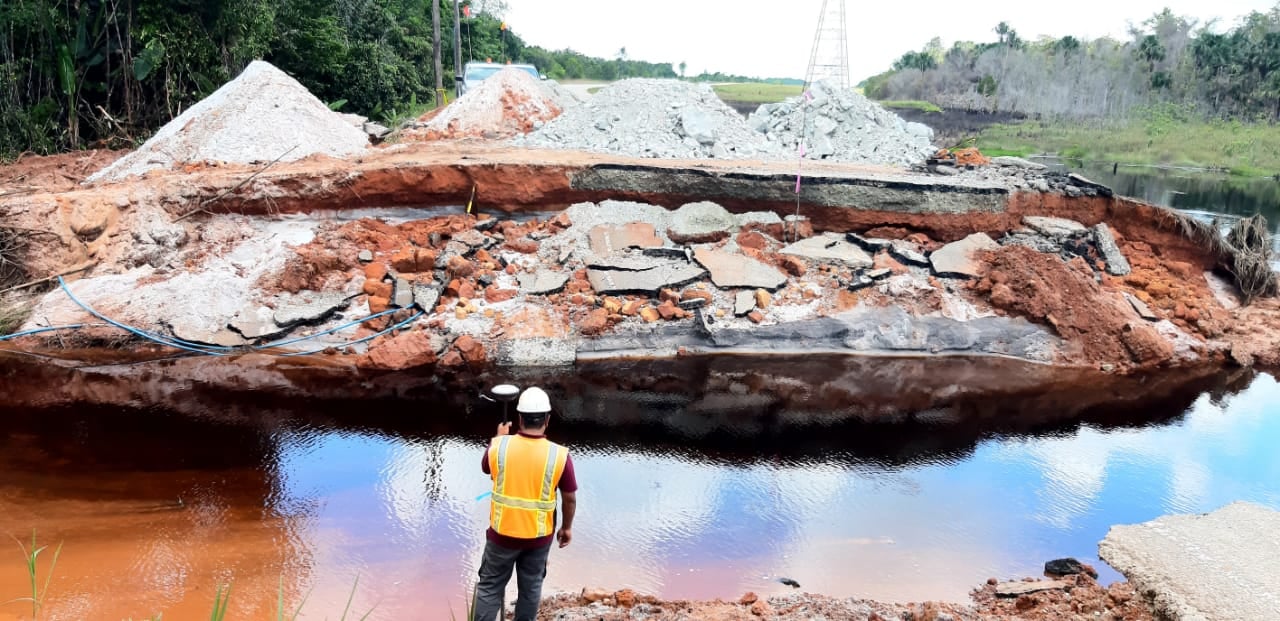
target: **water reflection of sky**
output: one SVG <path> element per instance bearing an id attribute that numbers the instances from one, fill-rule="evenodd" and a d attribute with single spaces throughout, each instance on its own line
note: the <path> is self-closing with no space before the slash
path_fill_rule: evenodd
<path id="1" fill-rule="evenodd" d="M 673 597 L 732 597 L 746 590 L 782 590 L 775 578 L 789 576 L 811 591 L 894 600 L 961 599 L 985 578 L 1036 575 L 1044 560 L 1064 556 L 1096 560 L 1096 545 L 1112 524 L 1142 522 L 1170 512 L 1203 512 L 1240 499 L 1280 508 L 1280 464 L 1273 451 L 1280 434 L 1280 387 L 1271 376 L 1260 376 L 1251 387 L 1216 404 L 1203 395 L 1182 420 L 1168 426 L 1104 431 L 1086 426 L 1062 435 L 990 439 L 960 460 L 897 468 L 867 465 L 841 454 L 804 467 L 767 461 L 737 466 L 634 451 L 578 451 L 575 456 L 581 490 L 574 545 L 553 553 L 548 588 L 573 591 L 584 586 L 629 587 Z M 345 595 L 355 574 L 364 575 L 359 601 L 377 602 L 383 614 L 424 610 L 459 601 L 482 550 L 487 504 L 474 499 L 488 487 L 479 467 L 481 444 L 453 439 L 417 440 L 330 434 L 290 437 L 282 446 L 283 506 L 306 507 L 311 517 L 294 534 L 315 559 L 310 572 L 322 589 Z"/>

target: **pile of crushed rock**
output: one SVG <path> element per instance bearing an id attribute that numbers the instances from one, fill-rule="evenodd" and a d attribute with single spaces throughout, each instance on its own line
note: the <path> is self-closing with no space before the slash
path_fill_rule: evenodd
<path id="1" fill-rule="evenodd" d="M 807 94 L 774 104 L 764 104 L 748 118 L 748 125 L 765 136 L 771 145 L 787 153 L 797 153 L 802 137 L 806 142 L 805 155 L 808 159 L 901 166 L 911 166 L 930 156 L 936 150 L 931 144 L 933 130 L 923 124 L 907 122 L 851 89 L 840 90 L 820 82 L 811 87 Z"/>
<path id="2" fill-rule="evenodd" d="M 293 78 L 266 62 L 254 61 L 238 76 L 164 126 L 140 148 L 90 176 L 87 181 L 114 181 L 156 169 L 166 169 L 182 164 L 209 161 L 248 164 L 275 160 L 292 161 L 319 154 L 345 158 L 363 151 L 370 145 L 366 133 L 330 109 Z"/>
<path id="3" fill-rule="evenodd" d="M 564 149 L 576 149 L 645 158 L 697 159 L 777 159 L 781 153 L 760 134 L 752 130 L 741 116 L 719 99 L 709 85 L 672 80 L 628 79 L 606 86 L 583 104 L 567 111 L 535 132 L 516 140 L 517 145 Z"/>
<path id="4" fill-rule="evenodd" d="M 450 105 L 425 115 L 401 134 L 404 138 L 412 140 L 428 140 L 470 138 L 499 139 L 525 134 L 542 127 L 547 122 L 559 116 L 563 110 L 578 103 L 575 97 L 557 84 L 538 81 L 525 71 L 508 68 L 495 73 Z"/>

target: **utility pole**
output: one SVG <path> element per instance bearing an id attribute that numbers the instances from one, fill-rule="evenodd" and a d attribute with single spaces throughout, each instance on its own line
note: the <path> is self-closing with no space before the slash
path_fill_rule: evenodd
<path id="1" fill-rule="evenodd" d="M 435 93 L 436 107 L 439 108 L 442 104 L 441 99 L 444 92 L 443 84 L 442 61 L 442 52 L 441 47 L 442 43 L 440 7 L 441 0 L 430 0 L 432 4 L 433 34 L 433 54 L 435 77 Z"/>
<path id="2" fill-rule="evenodd" d="M 454 0 L 454 53 L 455 75 L 455 91 L 460 91 L 463 78 L 463 72 L 461 36 L 461 10 L 459 0 Z"/>

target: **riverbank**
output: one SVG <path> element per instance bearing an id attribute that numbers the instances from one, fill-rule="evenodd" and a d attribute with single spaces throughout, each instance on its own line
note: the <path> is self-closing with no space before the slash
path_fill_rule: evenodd
<path id="1" fill-rule="evenodd" d="M 1103 121 L 1066 121 L 1034 120 L 992 125 L 982 130 L 977 145 L 984 153 L 1023 156 L 1046 153 L 1073 159 L 1140 165 L 1176 166 L 1228 171 L 1235 176 L 1268 177 L 1280 174 L 1280 125 L 1263 123 L 1243 123 L 1236 121 L 1198 121 L 1154 113 L 1149 113 L 1131 120 Z"/>

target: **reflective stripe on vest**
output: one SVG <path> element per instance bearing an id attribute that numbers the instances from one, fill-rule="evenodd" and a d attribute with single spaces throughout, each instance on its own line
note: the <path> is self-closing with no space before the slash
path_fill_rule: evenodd
<path id="1" fill-rule="evenodd" d="M 497 439 L 490 447 L 491 468 L 494 484 L 491 505 L 491 525 L 495 532 L 517 538 L 539 538 L 551 534 L 554 528 L 554 512 L 556 508 L 556 489 L 567 460 L 567 450 L 545 439 L 534 440 L 515 436 L 505 436 Z"/>

